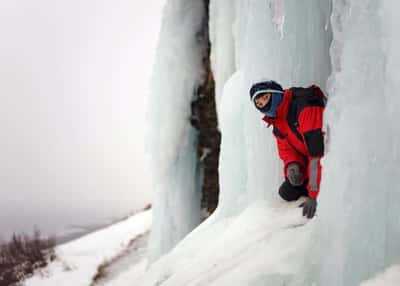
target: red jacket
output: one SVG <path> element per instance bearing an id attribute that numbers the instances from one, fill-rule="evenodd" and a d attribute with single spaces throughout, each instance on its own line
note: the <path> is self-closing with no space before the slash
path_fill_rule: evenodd
<path id="1" fill-rule="evenodd" d="M 278 150 L 280 158 L 284 161 L 284 175 L 287 176 L 287 165 L 292 162 L 296 162 L 300 164 L 308 180 L 307 186 L 309 197 L 314 198 L 318 196 L 321 178 L 321 167 L 320 160 L 324 154 L 324 142 L 322 129 L 323 121 L 323 113 L 325 105 L 325 97 L 320 89 L 317 86 L 313 85 L 307 88 L 293 88 L 284 91 L 283 99 L 276 112 L 276 118 L 270 118 L 266 116 L 262 119 L 270 125 L 273 125 L 273 133 L 277 141 Z"/>

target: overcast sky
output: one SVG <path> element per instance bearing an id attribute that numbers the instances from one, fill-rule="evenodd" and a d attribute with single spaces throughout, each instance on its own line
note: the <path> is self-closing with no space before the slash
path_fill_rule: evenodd
<path id="1" fill-rule="evenodd" d="M 163 0 L 136 1 L 132 0 L 0 0 L 0 165 L 0 237 L 7 237 L 11 231 L 32 231 L 34 224 L 47 233 L 59 233 L 72 224 L 86 224 L 120 216 L 143 206 L 151 200 L 151 189 L 146 176 L 144 155 L 145 107 L 149 81 L 161 17 Z"/>

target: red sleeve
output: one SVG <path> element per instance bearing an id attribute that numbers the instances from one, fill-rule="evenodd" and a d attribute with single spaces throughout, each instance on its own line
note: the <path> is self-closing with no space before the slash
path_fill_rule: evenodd
<path id="1" fill-rule="evenodd" d="M 287 175 L 287 165 L 290 163 L 296 162 L 300 164 L 303 169 L 306 164 L 305 159 L 305 158 L 292 148 L 284 137 L 280 136 L 279 132 L 278 130 L 274 128 L 273 132 L 277 141 L 277 145 L 278 151 L 279 156 L 284 163 L 284 167 L 283 170 L 285 178 Z"/>
<path id="2" fill-rule="evenodd" d="M 316 198 L 318 196 L 320 185 L 322 169 L 321 167 L 320 160 L 324 154 L 324 135 L 322 131 L 323 119 L 323 107 L 317 106 L 310 106 L 312 107 L 307 107 L 300 113 L 298 121 L 299 123 L 299 130 L 303 137 L 308 153 L 308 170 L 307 170 L 309 181 L 307 188 L 308 188 L 309 196 L 312 198 Z"/>

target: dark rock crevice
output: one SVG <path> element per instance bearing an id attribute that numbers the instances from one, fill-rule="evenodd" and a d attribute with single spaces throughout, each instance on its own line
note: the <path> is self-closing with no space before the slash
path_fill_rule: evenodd
<path id="1" fill-rule="evenodd" d="M 215 83 L 210 60 L 211 44 L 209 38 L 209 0 L 203 0 L 206 8 L 205 15 L 203 21 L 202 27 L 197 36 L 198 43 L 203 47 L 202 61 L 204 74 L 203 82 L 199 85 L 192 103 L 192 113 L 191 122 L 192 126 L 198 130 L 198 145 L 197 150 L 201 175 L 200 179 L 202 194 L 201 206 L 207 215 L 211 214 L 216 208 L 218 204 L 219 190 L 219 178 L 218 171 L 221 135 L 218 129 L 218 123 L 215 98 Z"/>

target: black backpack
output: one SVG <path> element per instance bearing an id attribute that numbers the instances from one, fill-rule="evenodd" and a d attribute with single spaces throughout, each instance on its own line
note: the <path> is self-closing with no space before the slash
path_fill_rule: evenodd
<path id="1" fill-rule="evenodd" d="M 327 100 L 326 96 L 323 93 L 319 87 L 315 85 L 312 85 L 306 88 L 300 87 L 293 87 L 289 89 L 292 91 L 292 99 L 290 103 L 287 118 L 288 124 L 291 129 L 298 138 L 303 141 L 302 137 L 297 129 L 298 125 L 299 127 L 298 118 L 300 113 L 305 107 L 316 106 L 320 107 L 325 108 Z"/>

